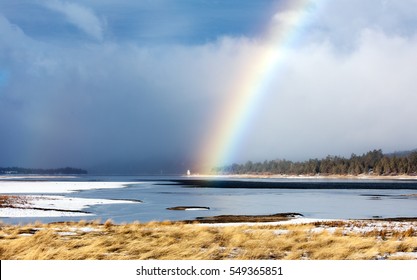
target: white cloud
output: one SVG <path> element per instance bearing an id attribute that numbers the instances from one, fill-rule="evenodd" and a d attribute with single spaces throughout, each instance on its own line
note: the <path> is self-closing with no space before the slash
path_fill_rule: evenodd
<path id="1" fill-rule="evenodd" d="M 339 48 L 345 48 L 350 49 L 356 46 L 363 30 L 368 29 L 378 30 L 383 33 L 393 36 L 399 35 L 404 36 L 414 36 L 417 31 L 417 1 L 413 0 L 396 1 L 390 0 L 370 0 L 366 1 L 358 0 L 347 0 L 329 1 L 313 0 L 311 12 L 311 20 L 304 36 L 314 40 L 320 39 L 329 40 L 338 45 Z"/>
<path id="2" fill-rule="evenodd" d="M 321 157 L 327 154 L 349 156 L 352 152 L 361 153 L 373 148 L 381 148 L 386 152 L 416 148 L 417 131 L 412 128 L 413 119 L 417 119 L 417 111 L 413 109 L 417 103 L 417 85 L 413 74 L 417 72 L 417 37 L 390 36 L 379 30 L 366 29 L 362 31 L 355 49 L 350 52 L 339 52 L 336 45 L 328 42 L 308 45 L 291 52 L 279 68 L 257 115 L 248 129 L 248 139 L 243 149 L 248 155 L 241 160 L 253 158 L 260 159 L 270 157 L 281 157 L 300 159 L 312 157 Z M 250 137 L 253 133 L 258 137 Z M 256 147 L 262 147 L 262 151 Z"/>
<path id="3" fill-rule="evenodd" d="M 104 28 L 104 21 L 98 18 L 92 10 L 79 4 L 64 1 L 56 0 L 49 0 L 43 3 L 49 9 L 62 13 L 70 23 L 74 25 L 82 31 L 98 40 L 102 40 L 103 36 Z"/>
<path id="4" fill-rule="evenodd" d="M 287 28 L 296 25 L 301 15 L 299 15 L 303 12 L 301 11 L 287 10 L 289 11 L 285 11 L 277 13 L 273 16 L 273 23 L 279 26 L 282 25 L 286 27 Z"/>

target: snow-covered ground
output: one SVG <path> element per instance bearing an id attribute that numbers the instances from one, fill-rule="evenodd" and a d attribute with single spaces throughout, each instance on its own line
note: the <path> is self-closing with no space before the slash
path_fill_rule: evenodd
<path id="1" fill-rule="evenodd" d="M 216 227 L 237 226 L 263 226 L 286 225 L 310 224 L 319 222 L 322 223 L 335 221 L 338 222 L 344 222 L 344 225 L 336 227 L 322 225 L 312 229 L 310 231 L 314 233 L 319 233 L 325 231 L 332 233 L 339 229 L 341 229 L 344 234 L 351 233 L 362 233 L 360 234 L 376 231 L 383 231 L 387 230 L 397 232 L 404 232 L 411 229 L 417 231 L 417 222 L 406 222 L 384 221 L 351 220 L 329 219 L 316 219 L 299 217 L 299 218 L 290 219 L 285 221 L 269 222 L 259 222 L 225 223 L 197 224 L 200 226 Z M 279 234 L 284 234 L 280 230 Z"/>
<path id="2" fill-rule="evenodd" d="M 40 181 L 6 181 L 0 180 L 0 194 L 23 194 L 21 193 L 29 194 L 42 193 L 40 194 L 55 193 L 69 193 L 84 190 L 96 189 L 119 188 L 125 187 L 129 184 L 137 184 L 137 182 L 68 182 Z"/>
<path id="3" fill-rule="evenodd" d="M 0 181 L 0 195 L 12 195 L 21 198 L 11 207 L 4 207 L 0 208 L 0 217 L 43 217 L 86 216 L 91 214 L 85 212 L 87 207 L 100 204 L 133 203 L 137 203 L 136 201 L 103 199 L 83 198 L 54 195 L 46 195 L 51 194 L 70 193 L 82 190 L 114 188 L 122 188 L 135 182 L 68 182 L 36 181 Z"/>
<path id="4" fill-rule="evenodd" d="M 202 223 L 197 225 L 204 226 L 215 227 L 236 226 L 268 226 L 281 225 L 302 224 L 306 224 L 318 222 L 335 221 L 340 221 L 342 220 L 328 219 L 322 219 L 304 218 L 298 217 L 300 218 L 296 218 L 283 221 L 271 222 L 240 222 L 232 223 L 234 222 L 228 223 Z"/>

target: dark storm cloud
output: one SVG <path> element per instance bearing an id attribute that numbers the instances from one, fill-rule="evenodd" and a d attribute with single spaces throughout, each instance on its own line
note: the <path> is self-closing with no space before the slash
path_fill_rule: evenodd
<path id="1" fill-rule="evenodd" d="M 216 70 L 221 68 L 222 53 L 218 54 L 222 43 L 192 48 L 177 46 L 154 48 L 143 48 L 128 44 L 87 44 L 83 48 L 47 45 L 29 38 L 17 27 L 3 18 L 2 31 L 15 39 L 4 41 L 1 47 L 5 58 L 15 57 L 7 66 L 12 73 L 10 81 L 4 87 L 1 98 L 1 114 L 4 121 L 1 128 L 4 133 L 1 141 L 8 152 L 2 159 L 4 163 L 48 166 L 62 163 L 91 165 L 99 161 L 127 158 L 136 159 L 153 157 L 160 158 L 189 158 L 195 150 L 196 142 L 214 104 L 216 85 L 208 86 L 216 81 L 222 81 L 225 73 L 221 71 L 215 74 Z M 14 144 L 18 137 L 19 146 Z"/>

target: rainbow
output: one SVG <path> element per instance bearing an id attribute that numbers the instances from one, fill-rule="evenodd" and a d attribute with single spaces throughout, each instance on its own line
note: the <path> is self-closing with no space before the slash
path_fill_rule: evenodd
<path id="1" fill-rule="evenodd" d="M 227 91 L 228 99 L 218 114 L 203 141 L 203 145 L 200 149 L 201 155 L 199 161 L 200 165 L 199 168 L 202 173 L 210 172 L 213 167 L 230 164 L 236 154 L 236 150 L 241 140 L 252 117 L 258 109 L 258 104 L 265 95 L 268 86 L 273 78 L 276 71 L 277 67 L 281 65 L 285 57 L 285 50 L 289 48 L 294 41 L 301 35 L 303 26 L 309 21 L 309 8 L 312 2 L 308 0 L 291 0 L 286 3 L 285 7 L 280 8 L 286 12 L 277 15 L 278 22 L 270 24 L 265 35 L 267 42 L 261 49 L 260 53 L 253 58 L 250 62 L 250 66 L 246 68 L 239 74 L 239 78 L 232 88 Z"/>

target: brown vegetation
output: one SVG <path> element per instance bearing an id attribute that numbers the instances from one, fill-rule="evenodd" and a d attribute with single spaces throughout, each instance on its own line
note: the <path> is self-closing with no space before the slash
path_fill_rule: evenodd
<path id="1" fill-rule="evenodd" d="M 355 225 L 347 223 L 273 226 L 269 225 L 216 227 L 205 225 L 164 222 L 136 223 L 116 225 L 109 221 L 104 224 L 83 221 L 76 223 L 71 222 L 50 224 L 39 224 L 20 226 L 2 225 L 0 231 L 0 259 L 67 259 L 71 260 L 88 259 L 198 259 L 216 260 L 223 259 L 386 259 L 393 258 L 397 259 L 412 258 L 413 252 L 417 252 L 417 234 L 415 230 L 395 231 L 388 226 L 382 230 L 376 230 L 363 233 L 344 230 Z M 336 226 L 333 231 L 325 230 Z M 364 225 L 357 222 L 356 226 Z"/>
<path id="2" fill-rule="evenodd" d="M 204 217 L 197 217 L 196 220 L 201 223 L 240 223 L 269 222 L 286 221 L 298 216 L 303 216 L 298 213 L 276 213 L 278 214 L 264 215 L 224 215 Z M 189 220 L 185 222 L 190 222 Z"/>
<path id="3" fill-rule="evenodd" d="M 8 195 L 0 195 L 0 208 L 15 208 L 17 204 L 18 205 L 23 205 L 28 203 L 28 199 L 24 196 Z"/>

